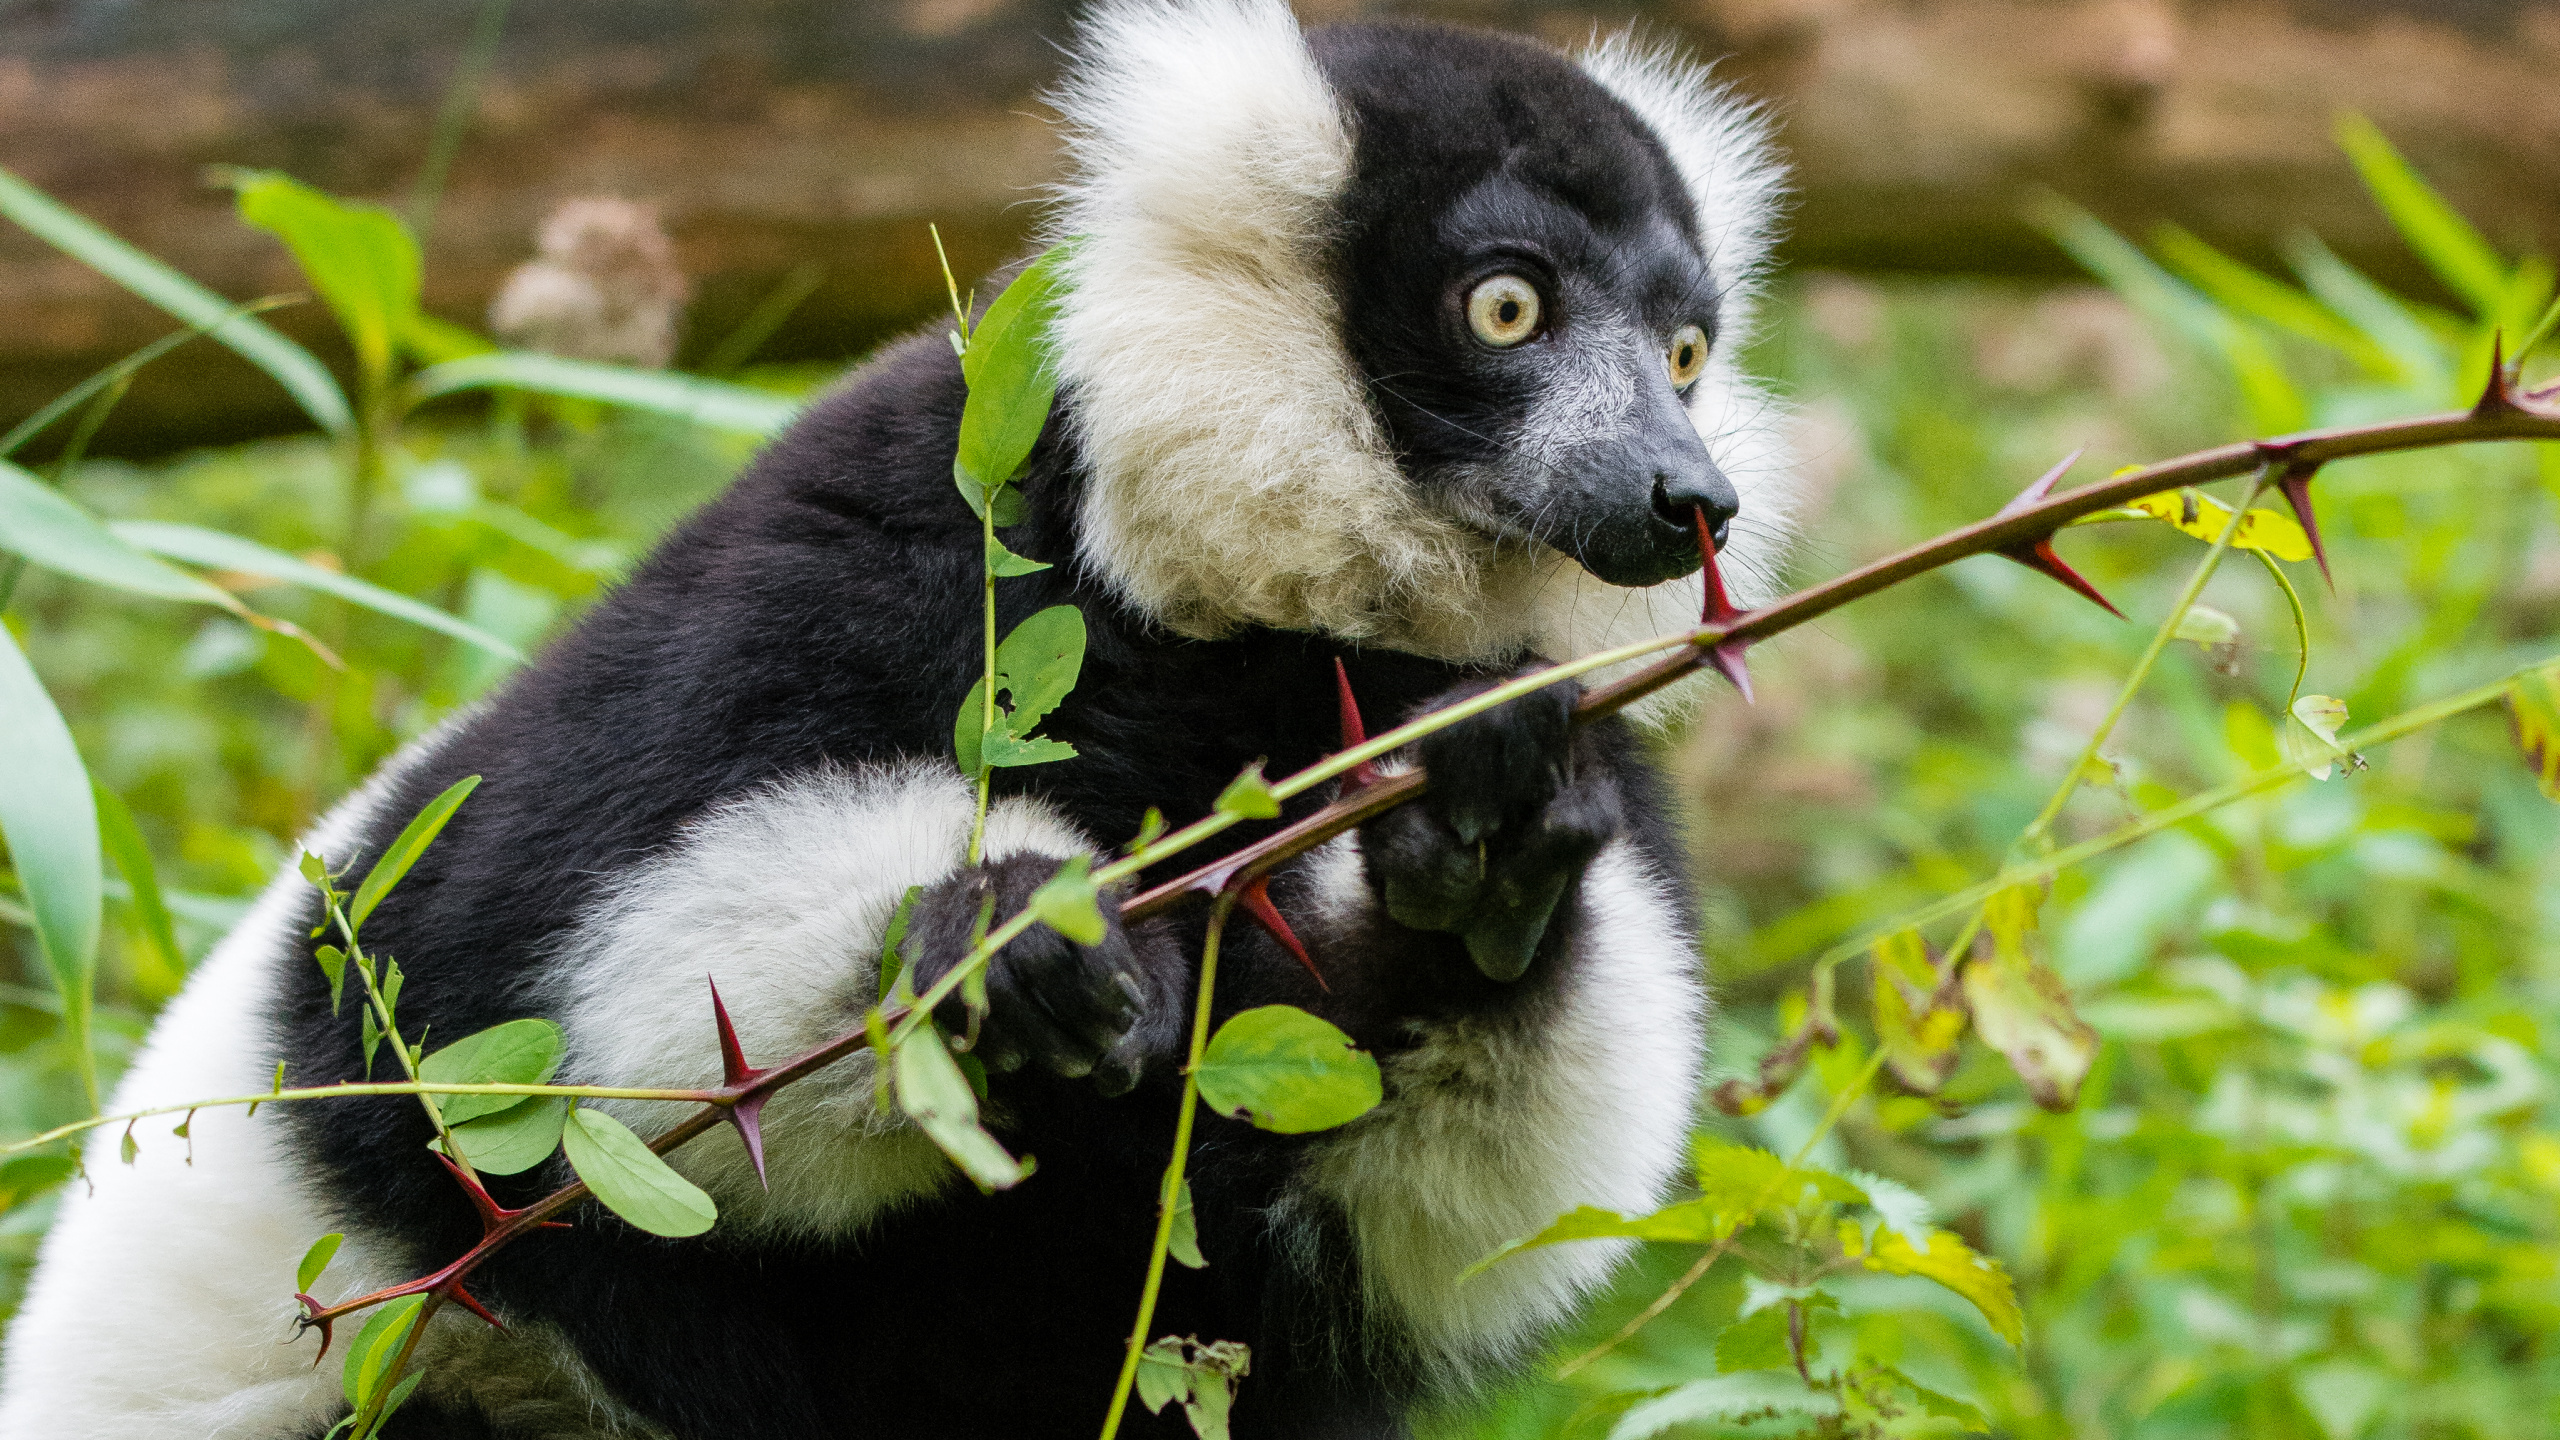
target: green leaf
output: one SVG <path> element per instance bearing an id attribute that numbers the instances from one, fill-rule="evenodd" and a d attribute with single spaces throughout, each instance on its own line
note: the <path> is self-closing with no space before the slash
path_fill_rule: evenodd
<path id="1" fill-rule="evenodd" d="M 343 997 L 343 985 L 347 960 L 345 953 L 334 945 L 320 945 L 314 952 L 315 960 L 329 981 L 333 1016 L 339 1013 Z"/>
<path id="2" fill-rule="evenodd" d="M 532 1097 L 526 1102 L 489 1116 L 450 1127 L 463 1158 L 476 1170 L 505 1176 L 520 1173 L 544 1161 L 560 1146 L 572 1103 L 568 1097 Z M 439 1140 L 430 1140 L 430 1149 L 442 1148 Z"/>
<path id="3" fill-rule="evenodd" d="M 536 1085 L 548 1083 L 560 1063 L 564 1040 L 562 1029 L 549 1019 L 521 1018 L 483 1029 L 429 1055 L 420 1067 L 420 1080 L 440 1084 L 513 1084 Z M 449 1126 L 510 1110 L 531 1097 L 496 1095 L 447 1095 L 436 1097 L 439 1109 Z"/>
<path id="4" fill-rule="evenodd" d="M 568 359 L 534 352 L 503 351 L 439 363 L 409 378 L 403 393 L 410 409 L 440 396 L 482 389 L 507 389 L 596 402 L 664 415 L 707 427 L 769 437 L 780 433 L 800 411 L 800 402 L 762 390 L 693 376 Z"/>
<path id="5" fill-rule="evenodd" d="M 79 1172 L 78 1162 L 68 1155 L 26 1155 L 0 1163 L 0 1214 L 53 1189 Z"/>
<path id="6" fill-rule="evenodd" d="M 1139 1398 L 1151 1413 L 1160 1413 L 1166 1404 L 1183 1399 L 1191 1392 L 1188 1361 L 1179 1338 L 1167 1336 L 1154 1341 L 1141 1353 L 1135 1388 Z"/>
<path id="7" fill-rule="evenodd" d="M 237 613 L 244 607 L 225 591 L 146 554 L 120 538 L 73 501 L 15 465 L 0 460 L 0 546 L 37 565 L 95 583 L 157 598 L 213 605 Z"/>
<path id="8" fill-rule="evenodd" d="M 11 634 L 0 625 L 0 756 L 7 756 L 8 779 L 0 785 L 0 827 L 42 951 L 63 1004 L 67 1037 L 79 1056 L 84 1077 L 89 1076 L 88 1040 L 103 903 L 102 850 L 93 788 L 68 728 Z"/>
<path id="9" fill-rule="evenodd" d="M 1732 1228 L 1714 1204 L 1699 1199 L 1674 1203 L 1649 1214 L 1632 1217 L 1585 1204 L 1559 1216 L 1536 1234 L 1508 1242 L 1471 1266 L 1463 1273 L 1471 1277 L 1514 1254 L 1563 1242 L 1597 1239 L 1632 1239 L 1661 1242 L 1707 1244 L 1722 1238 Z"/>
<path id="10" fill-rule="evenodd" d="M 381 206 L 343 201 L 277 172 L 233 170 L 223 176 L 235 191 L 240 218 L 284 241 L 309 281 L 335 314 L 365 374 L 378 384 L 390 375 L 397 341 L 410 331 L 418 314 L 422 269 L 418 245 L 401 218 Z"/>
<path id="11" fill-rule="evenodd" d="M 2316 780 L 2328 780 L 2341 763 L 2351 770 L 2365 768 L 2362 757 L 2340 746 L 2337 737 L 2349 717 L 2348 705 L 2338 698 L 2320 694 L 2300 695 L 2289 709 L 2293 722 L 2284 730 L 2283 743 L 2286 756 Z"/>
<path id="12" fill-rule="evenodd" d="M 1199 1269 L 1207 1268 L 1208 1264 L 1199 1247 L 1196 1216 L 1190 1183 L 1186 1178 L 1178 1185 L 1168 1243 L 1168 1255 L 1187 1268 Z"/>
<path id="13" fill-rule="evenodd" d="M 376 1012 L 371 1003 L 360 1004 L 361 1039 L 364 1078 L 367 1082 L 371 1081 L 379 1045 L 382 1037 Z"/>
<path id="14" fill-rule="evenodd" d="M 2350 110 L 2337 116 L 2334 134 L 2372 195 L 2417 256 L 2486 323 L 2497 319 L 2506 286 L 2508 266 L 2472 225 L 2439 196 L 2367 118 Z"/>
<path id="15" fill-rule="evenodd" d="M 1269 1005 L 1241 1011 L 1218 1028 L 1207 1047 L 1196 1075 L 1200 1097 L 1215 1110 L 1275 1133 L 1307 1133 L 1334 1128 L 1362 1116 L 1381 1102 L 1383 1090 L 1377 1060 L 1354 1047 L 1348 1035 L 1330 1023 L 1292 1005 Z"/>
<path id="16" fill-rule="evenodd" d="M 408 1400 L 424 1379 L 424 1370 L 414 1367 L 398 1381 L 381 1407 L 368 1431 L 366 1440 L 379 1436 L 390 1420 Z"/>
<path id="17" fill-rule="evenodd" d="M 1079 752 L 1070 743 L 1039 737 L 1021 739 L 1000 730 L 987 736 L 981 750 L 984 763 L 993 768 L 1019 767 L 1051 763 L 1075 757 Z"/>
<path id="18" fill-rule="evenodd" d="M 2311 291 L 2348 320 L 2392 358 L 2402 383 L 2433 399 L 2451 398 L 2455 373 L 2453 359 L 2433 332 L 2403 303 L 2337 257 L 2315 237 L 2305 233 L 2292 236 L 2286 244 L 2286 258 Z"/>
<path id="19" fill-rule="evenodd" d="M 1010 480 L 1026 461 L 1047 422 L 1057 384 L 1046 333 L 1062 289 L 1065 248 L 1057 246 L 1032 263 L 991 304 L 971 334 L 962 362 L 968 393 L 961 421 L 955 460 L 958 474 L 985 489 Z"/>
<path id="20" fill-rule="evenodd" d="M 2560 803 L 2560 665 L 2547 666 L 2520 677 L 2506 697 L 2515 740 L 2545 797 Z"/>
<path id="21" fill-rule="evenodd" d="M 146 991 L 161 998 L 174 993 L 186 974 L 186 959 L 176 939 L 173 922 L 160 888 L 152 856 L 129 809 L 118 795 L 103 785 L 92 786 L 103 849 L 125 880 L 133 922 L 139 933 L 140 948 L 149 958 L 136 963 L 137 978 Z"/>
<path id="22" fill-rule="evenodd" d="M 6 170 L 0 168 L 0 213 L 180 320 L 207 329 L 212 336 L 280 383 L 320 429 L 342 436 L 355 428 L 352 409 L 334 378 L 314 356 L 261 321 L 236 313 L 236 305 L 71 211 Z"/>
<path id="23" fill-rule="evenodd" d="M 348 1348 L 343 1364 L 342 1386 L 345 1399 L 358 1415 L 364 1414 L 385 1391 L 393 1378 L 391 1372 L 425 1301 L 424 1295 L 411 1295 L 385 1303 L 373 1312 Z"/>
<path id="24" fill-rule="evenodd" d="M 705 1233 L 716 1221 L 716 1208 L 708 1196 L 676 1172 L 619 1120 L 594 1107 L 578 1107 L 569 1113 L 561 1142 L 574 1171 L 604 1205 L 635 1227 L 660 1236 L 679 1238 Z"/>
<path id="25" fill-rule="evenodd" d="M 976 1183 L 988 1190 L 1007 1189 L 1032 1173 L 1029 1161 L 1018 1162 L 980 1125 L 977 1099 L 937 1028 L 929 1021 L 918 1026 L 897 1048 L 894 1064 L 897 1103 L 953 1162 Z"/>
<path id="26" fill-rule="evenodd" d="M 509 660 L 522 661 L 523 652 L 506 641 L 443 610 L 234 535 L 189 525 L 149 521 L 127 521 L 108 524 L 109 533 L 140 550 L 204 566 L 258 575 L 331 594 L 377 612 L 429 628 Z"/>
<path id="27" fill-rule="evenodd" d="M 358 930 L 382 899 L 399 883 L 482 779 L 475 774 L 456 782 L 425 805 L 377 860 L 356 891 L 348 909 L 349 927 Z"/>
<path id="28" fill-rule="evenodd" d="M 1108 930 L 1099 908 L 1099 891 L 1090 877 L 1090 856 L 1079 855 L 1069 858 L 1051 878 L 1034 891 L 1027 906 L 1040 921 L 1079 945 L 1101 944 Z"/>
<path id="29" fill-rule="evenodd" d="M 310 1246 L 297 1266 L 296 1277 L 296 1291 L 308 1294 L 324 1272 L 343 1242 L 344 1233 L 332 1232 L 320 1237 Z"/>
<path id="30" fill-rule="evenodd" d="M 914 909 L 922 894 L 922 885 L 912 885 L 907 888 L 885 927 L 878 965 L 879 999 L 886 1001 L 906 965 L 901 949 L 908 931 Z"/>
<path id="31" fill-rule="evenodd" d="M 2164 265 L 2230 311 L 2255 318 L 2287 332 L 2341 352 L 2372 373 L 2388 378 L 2397 372 L 2396 363 L 2369 338 L 2319 300 L 2279 280 L 2231 258 L 2180 227 L 2164 224 L 2153 232 L 2153 244 Z"/>
<path id="32" fill-rule="evenodd" d="M 1973 1303 L 1994 1331 L 2014 1346 L 2023 1342 L 2023 1315 L 2016 1299 L 2013 1282 L 1998 1260 L 1976 1254 L 1961 1238 L 1945 1230 L 1931 1233 L 1926 1250 L 1921 1250 L 1892 1228 L 1879 1229 L 1872 1251 L 1865 1246 L 1856 1225 L 1843 1221 L 1841 1233 L 1844 1252 L 1873 1270 L 1930 1278 Z"/>
<path id="33" fill-rule="evenodd" d="M 1013 553 L 1001 541 L 989 536 L 986 541 L 986 567 L 989 573 L 1001 578 L 1009 578 L 1038 572 L 1054 567 L 1050 562 L 1041 562 Z"/>
<path id="34" fill-rule="evenodd" d="M 1757 1370 L 1692 1380 L 1630 1407 L 1608 1433 L 1608 1440 L 1644 1440 L 1673 1431 L 1684 1425 L 1721 1421 L 1741 1421 L 1771 1414 L 1828 1417 L 1839 1413 L 1839 1402 L 1835 1396 L 1810 1389 L 1792 1373 Z M 1772 1426 L 1768 1434 L 1784 1433 Z"/>
<path id="35" fill-rule="evenodd" d="M 1281 815 L 1280 802 L 1262 772 L 1263 761 L 1257 760 L 1242 771 L 1218 796 L 1213 807 L 1216 811 L 1250 819 L 1274 819 Z"/>
<path id="36" fill-rule="evenodd" d="M 1007 693 L 1013 723 L 1007 728 L 1011 734 L 1026 737 L 1072 690 L 1078 680 L 1087 642 L 1085 619 L 1074 605 L 1058 605 L 1041 610 L 1017 625 L 999 645 L 996 660 L 1001 689 Z"/>
<path id="37" fill-rule="evenodd" d="M 1140 1355 L 1136 1379 L 1138 1396 L 1151 1413 L 1159 1413 L 1167 1403 L 1179 1400 L 1198 1440 L 1227 1440 L 1235 1384 L 1250 1372 L 1250 1350 L 1239 1341 L 1200 1342 L 1196 1337 L 1163 1336 L 1150 1344 Z"/>

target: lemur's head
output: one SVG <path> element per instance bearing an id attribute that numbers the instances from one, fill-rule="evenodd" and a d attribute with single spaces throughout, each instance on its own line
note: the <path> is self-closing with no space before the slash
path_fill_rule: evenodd
<path id="1" fill-rule="evenodd" d="M 1246 623 L 1301 628 L 1464 659 L 1566 654 L 1674 626 L 1697 613 L 1700 517 L 1719 541 L 1728 581 L 1746 592 L 1773 575 L 1784 513 L 1768 400 L 1734 366 L 1780 183 L 1756 117 L 1689 64 L 1614 38 L 1573 59 L 1510 37 L 1401 25 L 1352 25 L 1301 35 L 1282 0 L 1113 0 L 1092 16 L 1059 95 L 1076 161 L 1054 232 L 1081 237 L 1057 334 L 1073 425 L 1094 479 L 1083 503 L 1086 556 L 1135 604 L 1178 632 L 1213 635 Z"/>

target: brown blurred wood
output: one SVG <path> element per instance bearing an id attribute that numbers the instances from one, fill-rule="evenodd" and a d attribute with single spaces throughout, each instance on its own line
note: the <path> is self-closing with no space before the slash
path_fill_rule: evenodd
<path id="1" fill-rule="evenodd" d="M 2062 261 L 2015 217 L 2024 190 L 2048 184 L 2129 227 L 2171 218 L 2254 257 L 2302 225 L 2395 279 L 2416 277 L 2328 138 L 2336 109 L 2365 110 L 2501 244 L 2560 248 L 2560 0 L 1654 0 L 1569 7 L 1532 0 L 1300 0 L 1310 20 L 1407 13 L 1529 31 L 1565 43 L 1632 18 L 1728 61 L 1724 73 L 1777 103 L 1802 180 L 1792 258 L 1845 267 L 2062 274 Z M 1015 246 L 1055 157 L 1037 107 L 1074 0 L 518 0 L 429 241 L 429 308 L 474 324 L 551 203 L 574 194 L 616 194 L 660 204 L 698 289 L 685 349 L 703 355 L 794 265 L 824 265 L 827 281 L 763 353 L 770 357 L 845 357 L 933 310 L 940 292 L 923 224 L 938 220 L 961 268 L 982 270 Z M 277 167 L 340 192 L 402 203 L 427 151 L 433 119 L 478 8 L 474 0 L 0 0 L 0 162 L 222 291 L 244 297 L 293 287 L 279 250 L 236 224 L 201 172 L 216 163 Z M 0 424 L 167 327 L 153 312 L 13 228 L 0 224 Z M 267 432 L 298 423 L 282 395 L 224 352 L 197 345 L 147 372 L 103 440 L 127 451 Z M 280 323 L 317 344 L 328 328 L 308 307 Z"/>

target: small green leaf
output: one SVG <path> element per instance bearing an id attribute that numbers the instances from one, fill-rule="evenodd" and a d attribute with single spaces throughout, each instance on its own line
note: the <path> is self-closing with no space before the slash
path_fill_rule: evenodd
<path id="1" fill-rule="evenodd" d="M 89 1075 L 88 1030 L 103 909 L 103 872 L 100 832 L 94 791 L 69 730 L 11 634 L 0 625 L 0 756 L 7 756 L 8 779 L 0 784 L 0 827 L 42 951 L 64 1008 L 67 1037 L 78 1051 L 83 1076 Z"/>
<path id="2" fill-rule="evenodd" d="M 546 1084 L 558 1068 L 564 1044 L 563 1031 L 548 1019 L 521 1018 L 484 1029 L 429 1054 L 420 1067 L 420 1080 L 440 1084 Z M 508 1110 L 532 1097 L 497 1095 L 447 1095 L 437 1097 L 438 1108 L 449 1125 L 457 1125 Z"/>
<path id="3" fill-rule="evenodd" d="M 508 351 L 466 357 L 437 364 L 409 378 L 403 392 L 410 407 L 441 396 L 481 389 L 506 389 L 596 402 L 673 417 L 709 428 L 763 436 L 778 435 L 799 414 L 800 402 L 770 392 L 690 375 L 636 369 L 529 352 Z"/>
<path id="4" fill-rule="evenodd" d="M 1383 1099 L 1379 1066 L 1372 1056 L 1355 1048 L 1347 1034 L 1323 1019 L 1290 1005 L 1270 1005 L 1239 1012 L 1218 1029 L 1206 1048 L 1197 1075 L 1200 1097 L 1216 1111 L 1278 1133 L 1306 1133 L 1334 1128 L 1365 1114 Z"/>
<path id="5" fill-rule="evenodd" d="M 1249 819 L 1273 819 L 1281 815 L 1280 802 L 1262 773 L 1263 761 L 1257 760 L 1246 768 L 1223 790 L 1214 803 L 1214 810 Z"/>
<path id="6" fill-rule="evenodd" d="M 906 965 L 901 948 L 906 937 L 914 909 L 922 893 L 922 885 L 912 885 L 907 888 L 885 927 L 878 966 L 879 998 L 886 1001 Z"/>
<path id="7" fill-rule="evenodd" d="M 335 1256 L 344 1240 L 343 1232 L 331 1232 L 319 1237 L 308 1249 L 298 1265 L 296 1273 L 296 1291 L 302 1293 L 309 1293 Z"/>
<path id="8" fill-rule="evenodd" d="M 986 487 L 1011 480 L 1027 459 L 1048 420 L 1057 382 L 1046 333 L 1061 291 L 1064 247 L 1053 248 L 1029 266 L 993 301 L 971 334 L 962 362 L 968 393 L 962 416 L 955 461 L 960 473 Z"/>
<path id="9" fill-rule="evenodd" d="M 137 1161 L 139 1148 L 130 1123 L 120 1137 L 119 1146 L 119 1157 L 122 1164 L 130 1167 Z"/>
<path id="10" fill-rule="evenodd" d="M 320 428 L 334 435 L 345 435 L 354 429 L 352 408 L 328 370 L 310 352 L 257 319 L 236 313 L 239 307 L 70 210 L 5 169 L 0 169 L 0 213 L 181 321 L 208 328 L 212 336 L 280 383 Z"/>
<path id="11" fill-rule="evenodd" d="M 2334 697 L 2315 693 L 2297 697 L 2290 710 L 2294 724 L 2288 724 L 2282 737 L 2286 757 L 2315 779 L 2327 781 L 2341 763 L 2349 770 L 2360 770 L 2366 767 L 2362 757 L 2339 746 L 2337 735 L 2350 716 L 2346 703 Z"/>
<path id="12" fill-rule="evenodd" d="M 1033 560 L 1014 553 L 1000 541 L 991 536 L 986 539 L 986 567 L 989 573 L 1001 578 L 1017 577 L 1053 568 L 1052 563 Z"/>
<path id="13" fill-rule="evenodd" d="M 109 533 L 141 550 L 203 566 L 271 578 L 330 594 L 380 613 L 431 629 L 508 660 L 523 660 L 521 650 L 485 630 L 427 604 L 239 537 L 195 526 L 151 521 L 122 521 L 108 525 Z"/>
<path id="14" fill-rule="evenodd" d="M 1196 1216 L 1190 1183 L 1186 1178 L 1177 1188 L 1168 1244 L 1168 1255 L 1187 1268 L 1206 1269 L 1208 1264 L 1199 1247 Z"/>
<path id="15" fill-rule="evenodd" d="M 571 1104 L 569 1097 L 532 1097 L 524 1104 L 450 1128 L 464 1159 L 477 1171 L 501 1175 L 519 1174 L 546 1160 L 561 1143 Z M 429 1140 L 430 1149 L 441 1149 L 440 1140 Z"/>
<path id="16" fill-rule="evenodd" d="M 1081 945 L 1100 945 L 1108 929 L 1099 908 L 1099 892 L 1090 877 L 1090 856 L 1079 855 L 1069 858 L 1053 876 L 1032 893 L 1027 906 L 1040 921 Z"/>
<path id="17" fill-rule="evenodd" d="M 363 1073 L 366 1081 L 371 1081 L 378 1048 L 382 1037 L 374 1008 L 369 1003 L 360 1005 L 361 1041 L 364 1065 Z"/>
<path id="18" fill-rule="evenodd" d="M 1124 853 L 1135 854 L 1153 843 L 1165 833 L 1167 826 L 1161 810 L 1151 805 L 1144 813 L 1138 833 L 1124 847 Z"/>
<path id="19" fill-rule="evenodd" d="M 155 598 L 205 604 L 241 614 L 245 608 L 229 593 L 146 554 L 118 536 L 74 502 L 16 465 L 0 460 L 0 546 L 34 564 L 87 581 Z"/>
<path id="20" fill-rule="evenodd" d="M 321 945 L 314 951 L 314 958 L 329 982 L 333 1016 L 339 1013 L 342 1002 L 344 977 L 347 958 L 344 952 L 334 945 Z"/>
<path id="21" fill-rule="evenodd" d="M 225 177 L 236 193 L 240 218 L 284 241 L 314 288 L 337 317 L 364 373 L 378 382 L 390 376 L 396 342 L 410 330 L 420 308 L 421 262 L 417 243 L 402 218 L 378 205 L 346 202 L 274 171 L 232 171 Z"/>
<path id="22" fill-rule="evenodd" d="M 986 765 L 995 768 L 1032 766 L 1073 758 L 1079 753 L 1074 746 L 1065 742 L 1039 737 L 1021 739 L 1000 730 L 987 736 L 981 752 Z"/>
<path id="23" fill-rule="evenodd" d="M 1072 604 L 1045 608 L 1022 621 L 1000 643 L 995 660 L 1002 689 L 1006 692 L 1014 722 L 1006 728 L 1015 736 L 1027 736 L 1072 690 L 1079 676 L 1087 642 L 1087 629 L 1081 612 Z"/>
<path id="24" fill-rule="evenodd" d="M 1190 1377 L 1187 1357 L 1180 1339 L 1168 1336 L 1154 1341 L 1142 1352 L 1136 1378 L 1136 1392 L 1151 1413 L 1160 1413 L 1166 1404 L 1183 1399 L 1190 1393 Z"/>
<path id="25" fill-rule="evenodd" d="M 938 1030 L 928 1019 L 897 1046 L 894 1067 L 897 1103 L 953 1162 L 976 1183 L 987 1190 L 1007 1189 L 1032 1173 L 1029 1161 L 1018 1162 L 980 1126 L 977 1098 Z"/>
<path id="26" fill-rule="evenodd" d="M 356 891 L 348 910 L 349 928 L 358 930 L 382 899 L 399 883 L 481 780 L 475 774 L 456 782 L 423 807 L 378 859 Z"/>
<path id="27" fill-rule="evenodd" d="M 578 1107 L 568 1115 L 561 1142 L 574 1171 L 604 1205 L 635 1227 L 656 1235 L 677 1238 L 701 1234 L 712 1227 L 718 1213 L 710 1198 L 671 1168 L 619 1120 L 594 1107 Z"/>
<path id="28" fill-rule="evenodd" d="M 424 1295 L 411 1295 L 391 1301 L 374 1310 L 348 1348 L 342 1371 L 342 1389 L 347 1402 L 361 1417 L 392 1382 L 392 1369 L 425 1301 Z"/>
<path id="29" fill-rule="evenodd" d="M 1199 1440 L 1227 1440 L 1236 1382 L 1250 1373 L 1250 1351 L 1243 1343 L 1231 1341 L 1200 1342 L 1196 1337 L 1162 1336 L 1141 1352 L 1137 1380 L 1138 1397 L 1152 1413 L 1160 1413 L 1166 1403 L 1181 1400 L 1188 1422 Z"/>

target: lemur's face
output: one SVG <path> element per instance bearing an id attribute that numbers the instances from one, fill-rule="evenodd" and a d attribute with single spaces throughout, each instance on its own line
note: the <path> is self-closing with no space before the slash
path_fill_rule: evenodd
<path id="1" fill-rule="evenodd" d="M 1719 278 L 1702 248 L 1690 199 L 1663 148 L 1626 107 L 1563 59 L 1526 44 L 1435 30 L 1365 27 L 1310 36 L 1319 65 L 1350 116 L 1357 158 L 1338 216 L 1345 340 L 1407 475 L 1433 507 L 1500 539 L 1553 546 L 1611 585 L 1646 586 L 1698 569 L 1700 516 L 1719 545 L 1740 504 L 1683 407 L 1718 341 Z"/>

